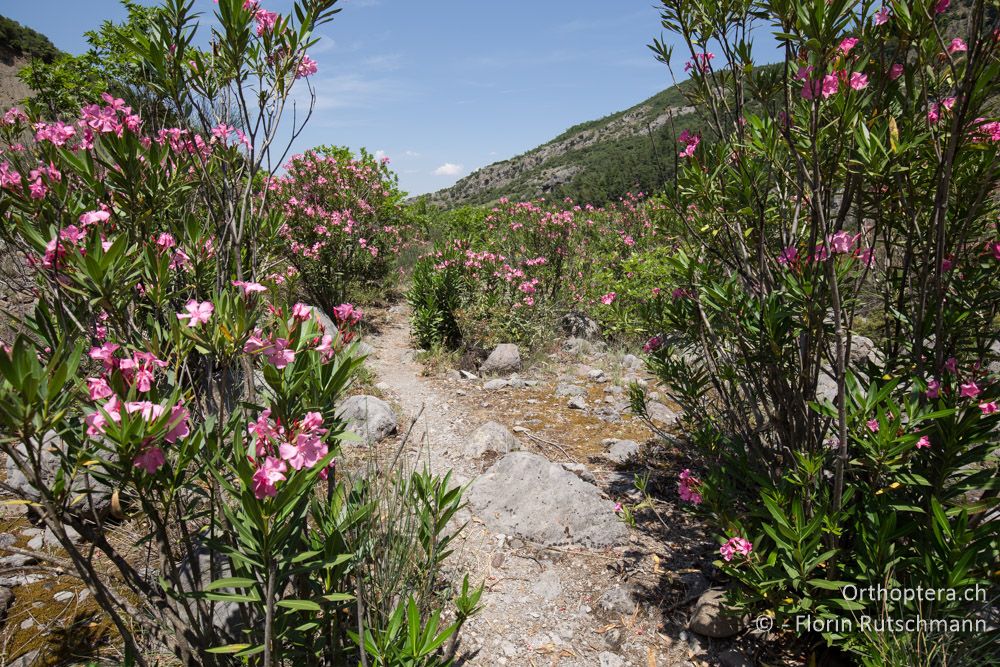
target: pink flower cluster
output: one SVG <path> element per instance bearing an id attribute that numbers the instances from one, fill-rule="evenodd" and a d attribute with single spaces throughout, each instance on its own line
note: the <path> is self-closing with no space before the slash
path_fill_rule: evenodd
<path id="1" fill-rule="evenodd" d="M 677 141 L 686 145 L 679 153 L 679 157 L 685 158 L 693 156 L 694 152 L 701 140 L 701 134 L 691 133 L 686 129 L 681 132 Z"/>
<path id="2" fill-rule="evenodd" d="M 678 487 L 678 492 L 680 497 L 683 501 L 691 503 L 695 505 L 701 504 L 703 499 L 699 491 L 701 481 L 696 477 L 692 475 L 690 469 L 684 469 L 679 476 Z"/>
<path id="3" fill-rule="evenodd" d="M 165 406 L 150 400 L 123 401 L 112 385 L 119 379 L 126 389 L 145 394 L 152 391 L 156 370 L 167 366 L 166 362 L 147 352 L 137 350 L 130 355 L 119 356 L 120 346 L 114 343 L 107 342 L 91 349 L 88 356 L 102 363 L 102 372 L 100 376 L 86 378 L 90 402 L 105 401 L 85 417 L 86 435 L 96 437 L 104 433 L 109 421 L 120 424 L 123 414 L 138 414 L 148 424 L 156 424 L 163 428 L 162 443 L 172 444 L 190 434 L 189 413 L 183 405 Z M 158 436 L 145 438 L 133 460 L 133 465 L 153 475 L 165 462 L 165 457 Z"/>
<path id="4" fill-rule="evenodd" d="M 255 439 L 254 458 L 258 466 L 253 476 L 253 490 L 256 498 L 274 497 L 277 492 L 276 483 L 286 480 L 289 468 L 296 471 L 313 468 L 328 455 L 330 449 L 322 437 L 329 431 L 323 427 L 322 415 L 317 412 L 309 412 L 287 430 L 279 421 L 271 420 L 271 409 L 266 409 L 259 416 L 256 422 L 248 424 L 247 433 Z M 325 478 L 327 470 L 321 471 L 321 477 Z"/>
<path id="5" fill-rule="evenodd" d="M 740 555 L 748 558 L 753 549 L 752 544 L 747 540 L 741 537 L 733 537 L 720 547 L 720 553 L 725 561 L 730 562 L 734 555 Z"/>

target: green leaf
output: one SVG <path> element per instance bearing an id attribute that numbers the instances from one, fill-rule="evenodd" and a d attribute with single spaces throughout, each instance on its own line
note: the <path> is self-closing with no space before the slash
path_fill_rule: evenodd
<path id="1" fill-rule="evenodd" d="M 297 611 L 307 611 L 318 612 L 322 611 L 322 607 L 316 602 L 309 600 L 297 600 L 292 599 L 288 600 L 282 600 L 277 602 L 277 606 Z"/>

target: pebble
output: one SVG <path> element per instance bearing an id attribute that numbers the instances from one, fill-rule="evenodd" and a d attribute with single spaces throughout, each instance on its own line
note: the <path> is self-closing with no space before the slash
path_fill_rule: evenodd
<path id="1" fill-rule="evenodd" d="M 585 410 L 587 406 L 585 401 L 582 397 L 578 396 L 572 396 L 568 402 L 568 406 L 570 409 Z"/>
<path id="2" fill-rule="evenodd" d="M 54 600 L 58 602 L 65 602 L 70 600 L 76 597 L 74 593 L 70 591 L 59 591 L 54 596 Z"/>
<path id="3" fill-rule="evenodd" d="M 35 621 L 31 618 L 28 618 L 21 622 L 20 627 L 21 629 L 26 630 L 31 628 L 35 625 Z"/>

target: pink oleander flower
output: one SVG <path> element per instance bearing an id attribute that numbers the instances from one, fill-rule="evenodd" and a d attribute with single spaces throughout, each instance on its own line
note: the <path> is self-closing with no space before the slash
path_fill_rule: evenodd
<path id="1" fill-rule="evenodd" d="M 998 261 L 1000 261 L 1000 241 L 992 243 L 990 247 L 994 258 Z"/>
<path id="2" fill-rule="evenodd" d="M 264 352 L 269 363 L 279 370 L 284 368 L 295 360 L 295 354 L 294 350 L 289 349 L 290 341 L 282 338 L 277 338 Z"/>
<path id="3" fill-rule="evenodd" d="M 888 75 L 890 80 L 894 81 L 902 75 L 904 71 L 904 65 L 900 63 L 895 63 L 890 67 Z"/>
<path id="4" fill-rule="evenodd" d="M 925 394 L 928 399 L 936 399 L 939 397 L 940 393 L 941 384 L 939 380 L 935 379 L 930 379 L 927 384 L 927 390 Z"/>
<path id="5" fill-rule="evenodd" d="M 957 373 L 958 363 L 957 359 L 952 356 L 945 360 L 944 367 L 946 370 L 953 374 Z"/>
<path id="6" fill-rule="evenodd" d="M 988 402 L 980 403 L 979 407 L 983 415 L 988 415 L 996 413 L 999 409 L 995 401 Z"/>
<path id="7" fill-rule="evenodd" d="M 171 270 L 175 270 L 179 268 L 190 266 L 191 262 L 190 258 L 183 249 L 178 248 L 174 253 L 168 266 Z"/>
<path id="8" fill-rule="evenodd" d="M 853 236 L 844 230 L 840 230 L 831 236 L 828 240 L 832 252 L 842 254 L 850 252 L 859 235 Z"/>
<path id="9" fill-rule="evenodd" d="M 915 446 L 918 449 L 931 447 L 931 442 L 928 436 L 925 435 L 920 437 Z"/>
<path id="10" fill-rule="evenodd" d="M 960 385 L 959 397 L 974 399 L 982 392 L 974 381 L 970 381 Z"/>
<path id="11" fill-rule="evenodd" d="M 877 433 L 879 430 L 879 422 L 877 418 L 872 418 L 866 422 L 867 429 L 873 433 Z"/>
<path id="12" fill-rule="evenodd" d="M 88 414 L 85 418 L 85 422 L 88 427 L 86 431 L 87 435 L 93 437 L 104 433 L 108 418 L 117 423 L 121 421 L 120 408 L 120 403 L 117 396 L 112 396 L 100 409 Z"/>
<path id="13" fill-rule="evenodd" d="M 847 55 L 859 41 L 859 38 L 849 37 L 843 39 L 840 43 L 838 47 L 839 50 L 842 54 Z"/>
<path id="14" fill-rule="evenodd" d="M 306 304 L 296 303 L 293 307 L 292 312 L 294 319 L 301 321 L 307 320 L 311 318 L 312 308 Z"/>
<path id="15" fill-rule="evenodd" d="M 268 291 L 265 286 L 255 282 L 232 281 L 232 285 L 242 289 L 245 296 L 248 296 L 254 293 L 258 293 Z"/>
<path id="16" fill-rule="evenodd" d="M 363 316 L 363 312 L 349 303 L 345 303 L 333 308 L 334 319 L 340 324 L 356 324 L 360 322 Z"/>
<path id="17" fill-rule="evenodd" d="M 125 411 L 129 414 L 139 413 L 146 422 L 153 422 L 160 418 L 166 409 L 163 406 L 147 400 L 145 401 L 137 401 L 125 403 Z"/>
<path id="18" fill-rule="evenodd" d="M 110 213 L 103 210 L 84 212 L 79 218 L 79 223 L 85 227 L 94 224 L 107 221 L 110 217 Z"/>
<path id="19" fill-rule="evenodd" d="M 886 23 L 887 23 L 890 17 L 890 13 L 888 9 L 883 7 L 878 11 L 874 14 L 874 23 L 877 27 Z"/>
<path id="20" fill-rule="evenodd" d="M 950 4 L 950 0 L 938 0 L 934 8 L 935 14 L 940 14 L 944 12 L 949 8 Z"/>
<path id="21" fill-rule="evenodd" d="M 207 323 L 213 314 L 214 308 L 213 304 L 207 301 L 203 302 L 199 302 L 195 300 L 190 300 L 185 307 L 188 313 L 177 313 L 178 320 L 189 320 L 188 327 L 192 328 L 201 323 Z"/>
<path id="22" fill-rule="evenodd" d="M 261 9 L 257 9 L 254 13 L 254 18 L 256 22 L 256 32 L 257 36 L 262 36 L 266 33 L 272 32 L 279 18 L 277 13 Z"/>
<path id="23" fill-rule="evenodd" d="M 259 330 L 257 330 L 250 336 L 245 344 L 243 349 L 245 353 L 252 354 L 262 351 L 270 347 L 270 342 L 263 339 Z"/>
<path id="24" fill-rule="evenodd" d="M 685 129 L 678 137 L 678 142 L 685 144 L 685 148 L 679 152 L 679 157 L 689 157 L 693 156 L 694 152 L 701 140 L 700 134 L 692 133 Z"/>
<path id="25" fill-rule="evenodd" d="M 777 258 L 777 262 L 781 265 L 789 265 L 795 262 L 798 257 L 798 249 L 792 246 L 784 248 Z"/>
<path id="26" fill-rule="evenodd" d="M 267 456 L 264 461 L 255 472 L 253 476 L 253 490 L 256 498 L 260 499 L 277 496 L 276 484 L 286 479 L 287 466 L 285 462 L 280 459 L 271 456 Z"/>
<path id="27" fill-rule="evenodd" d="M 936 124 L 940 119 L 940 105 L 936 102 L 932 102 L 927 112 L 927 119 L 929 123 Z"/>
<path id="28" fill-rule="evenodd" d="M 822 80 L 822 86 L 821 93 L 823 98 L 825 99 L 837 93 L 839 86 L 838 76 L 831 74 L 829 75 L 825 75 Z"/>
<path id="29" fill-rule="evenodd" d="M 168 432 L 164 435 L 164 440 L 169 443 L 174 443 L 178 439 L 186 437 L 190 434 L 189 417 L 189 413 L 187 409 L 180 405 L 176 405 L 171 409 L 171 413 L 168 422 Z"/>
<path id="30" fill-rule="evenodd" d="M 684 469 L 679 476 L 678 489 L 679 496 L 682 500 L 696 505 L 700 504 L 703 500 L 701 495 L 698 490 L 701 482 L 698 478 L 692 475 L 689 469 Z"/>
<path id="31" fill-rule="evenodd" d="M 609 305 L 613 303 L 617 296 L 615 292 L 610 292 L 600 297 L 601 303 L 605 305 Z"/>
<path id="32" fill-rule="evenodd" d="M 297 67 L 295 78 L 299 79 L 316 74 L 318 70 L 318 65 L 312 58 L 305 54 Z"/>
<path id="33" fill-rule="evenodd" d="M 948 47 L 948 52 L 951 54 L 965 52 L 969 49 L 965 41 L 960 38 L 955 37 L 951 42 Z"/>
<path id="34" fill-rule="evenodd" d="M 748 557 L 752 550 L 752 544 L 746 539 L 739 537 L 732 537 L 720 548 L 720 553 L 724 560 L 728 562 L 732 560 L 733 556 L 737 554 Z"/>
<path id="35" fill-rule="evenodd" d="M 167 232 L 163 232 L 158 235 L 155 243 L 160 250 L 161 251 L 165 251 L 177 245 L 175 237 L 171 234 Z"/>
<path id="36" fill-rule="evenodd" d="M 851 74 L 849 81 L 849 86 L 854 90 L 862 90 L 866 88 L 869 82 L 866 74 L 859 72 L 855 72 Z"/>
<path id="37" fill-rule="evenodd" d="M 319 436 L 305 433 L 297 435 L 294 443 L 288 442 L 282 443 L 279 448 L 280 455 L 293 469 L 312 468 L 324 457 L 328 454 L 328 447 Z"/>
<path id="38" fill-rule="evenodd" d="M 97 401 L 114 395 L 113 391 L 105 378 L 87 378 L 86 382 L 88 386 L 89 397 L 91 401 Z"/>
<path id="39" fill-rule="evenodd" d="M 142 469 L 148 474 L 152 475 L 161 467 L 166 463 L 163 450 L 156 446 L 144 448 L 141 453 L 134 458 L 133 462 L 134 466 Z"/>
<path id="40" fill-rule="evenodd" d="M 643 351 L 646 353 L 651 353 L 657 351 L 663 344 L 663 338 L 659 335 L 655 335 L 646 342 L 643 347 Z"/>

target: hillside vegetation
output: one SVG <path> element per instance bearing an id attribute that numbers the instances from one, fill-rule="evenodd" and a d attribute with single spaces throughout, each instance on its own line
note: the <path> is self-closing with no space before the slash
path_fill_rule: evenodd
<path id="1" fill-rule="evenodd" d="M 616 200 L 627 192 L 659 190 L 676 172 L 678 147 L 675 137 L 685 129 L 694 130 L 700 125 L 700 113 L 684 99 L 685 82 L 671 87 L 626 110 L 572 127 L 550 141 L 521 155 L 482 168 L 463 178 L 451 187 L 428 195 L 428 201 L 448 208 L 462 205 L 487 203 L 503 197 L 530 199 L 538 196 L 565 198 L 598 204 Z"/>

